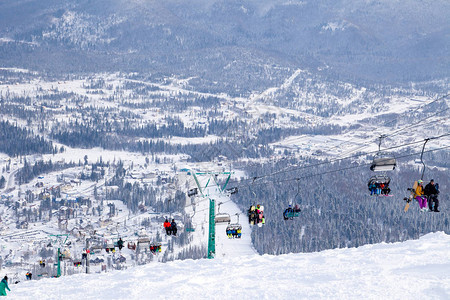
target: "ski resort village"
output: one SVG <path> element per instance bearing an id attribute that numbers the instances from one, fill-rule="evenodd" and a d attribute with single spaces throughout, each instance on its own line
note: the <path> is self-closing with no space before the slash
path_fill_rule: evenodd
<path id="1" fill-rule="evenodd" d="M 0 295 L 15 299 L 244 299 L 257 298 L 267 299 L 450 299 L 450 73 L 448 1 L 299 1 L 263 0 L 127 1 L 9 0 L 0 2 Z"/>

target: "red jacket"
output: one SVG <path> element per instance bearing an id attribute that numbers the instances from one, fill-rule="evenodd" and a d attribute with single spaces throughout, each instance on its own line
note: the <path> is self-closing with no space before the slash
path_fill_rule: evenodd
<path id="1" fill-rule="evenodd" d="M 169 222 L 164 222 L 164 228 L 171 227 L 171 223 Z"/>

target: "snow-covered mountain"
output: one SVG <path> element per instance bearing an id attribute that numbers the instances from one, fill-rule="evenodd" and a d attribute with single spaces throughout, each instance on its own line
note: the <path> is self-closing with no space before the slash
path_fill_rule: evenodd
<path id="1" fill-rule="evenodd" d="M 406 268 L 406 261 L 390 265 L 392 258 L 409 247 L 427 247 L 439 239 L 448 241 L 446 234 L 431 235 L 418 242 L 278 257 L 254 255 L 309 252 L 415 239 L 436 231 L 450 232 L 449 198 L 450 192 L 449 44 L 448 1 L 365 1 L 203 0 L 183 1 L 117 0 L 105 1 L 9 0 L 0 2 L 0 266 L 16 282 L 29 270 L 50 287 L 69 279 L 48 280 L 58 272 L 54 264 L 59 246 L 64 254 L 62 275 L 76 274 L 72 282 L 89 278 L 81 275 L 87 262 L 83 248 L 91 248 L 91 273 L 106 272 L 100 278 L 150 277 L 145 286 L 164 295 L 168 291 L 153 284 L 152 279 L 169 277 L 165 269 L 178 274 L 163 283 L 173 287 L 187 281 L 200 290 L 206 281 L 212 284 L 203 297 L 214 298 L 212 287 L 219 290 L 220 284 L 240 297 L 251 295 L 250 282 L 244 278 L 233 279 L 236 273 L 273 286 L 264 297 L 275 297 L 276 287 L 284 298 L 297 296 L 292 276 L 311 284 L 321 280 L 329 280 L 313 289 L 303 289 L 299 297 L 355 297 L 353 285 L 344 280 L 345 289 L 339 295 L 337 269 L 353 255 L 368 256 L 377 251 L 389 256 L 374 262 L 378 269 L 368 274 L 362 259 L 348 270 L 350 281 L 376 271 L 396 282 L 393 267 Z M 206 257 L 210 217 L 208 196 L 186 194 L 193 188 L 234 186 L 237 195 L 222 190 L 216 198 L 215 213 L 228 214 L 242 225 L 242 239 L 227 239 L 224 224 L 216 224 L 217 262 L 202 261 L 160 265 L 171 260 Z M 414 181 L 421 177 L 440 183 L 440 213 L 419 211 L 414 204 L 406 214 L 403 199 Z M 389 174 L 391 197 L 368 196 L 367 182 L 374 173 L 368 168 L 375 155 L 391 155 L 397 157 L 397 168 Z M 248 225 L 246 210 L 257 203 L 265 207 L 266 224 L 262 228 Z M 366 284 L 363 296 L 401 294 L 385 282 L 382 290 Z M 301 204 L 301 217 L 285 221 L 281 213 L 290 204 Z M 161 225 L 167 217 L 178 222 L 178 237 L 168 236 Z M 131 281 L 123 280 L 129 295 L 145 298 Z M 159 272 L 154 276 L 143 267 L 132 273 L 129 268 L 144 264 Z M 335 276 L 326 269 L 313 271 L 324 262 L 332 264 Z M 174 295 L 194 296 L 185 285 Z M 120 236 L 127 246 L 119 252 L 114 245 Z M 64 243 L 53 236 L 62 233 L 69 236 Z M 19 284 L 33 291 L 35 282 Z M 189 268 L 198 269 L 199 277 L 191 276 Z M 193 178 L 194 173 L 211 175 L 206 178 Z M 431 253 L 448 260 L 438 249 Z M 302 266 L 317 277 L 307 277 Z M 226 283 L 214 278 L 214 269 Z M 219 177 L 229 171 L 230 180 Z M 425 269 L 415 264 L 414 272 Z M 328 260 L 330 253 L 339 260 Z M 431 295 L 442 296 L 441 289 Z M 432 271 L 443 272 L 440 265 Z M 399 273 L 410 276 L 407 269 Z"/>
<path id="2" fill-rule="evenodd" d="M 277 256 L 266 255 L 262 256 L 253 255 L 197 260 L 190 260 L 171 262 L 164 264 L 159 263 L 103 274 L 81 274 L 68 277 L 10 284 L 11 291 L 7 295 L 12 299 L 144 299 L 157 298 L 174 299 L 249 299 L 253 298 L 266 299 L 449 299 L 450 292 L 450 236 L 439 232 L 426 235 L 417 240 L 406 241 L 402 243 L 369 245 L 357 248 L 339 249 L 307 254 L 289 254 Z"/>
<path id="3" fill-rule="evenodd" d="M 449 77 L 449 34 L 448 13 L 450 9 L 448 1 L 346 1 L 299 1 L 266 0 L 262 1 L 177 1 L 64 1 L 3 1 L 0 5 L 0 61 L 3 65 L 58 72 L 93 72 L 119 70 L 199 76 L 223 84 L 222 88 L 246 91 L 278 83 L 285 75 L 280 69 L 319 68 L 334 78 L 384 82 L 401 81 L 405 82 Z"/>

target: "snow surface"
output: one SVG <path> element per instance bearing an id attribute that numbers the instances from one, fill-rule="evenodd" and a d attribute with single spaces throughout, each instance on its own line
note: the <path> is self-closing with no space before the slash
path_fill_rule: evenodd
<path id="1" fill-rule="evenodd" d="M 425 235 L 418 240 L 407 241 L 402 243 L 368 245 L 358 248 L 337 249 L 314 253 L 277 255 L 252 255 L 236 257 L 219 257 L 215 259 L 189 260 L 164 263 L 154 263 L 125 270 L 99 274 L 81 274 L 57 278 L 49 278 L 38 281 L 22 282 L 16 285 L 10 284 L 11 290 L 7 295 L 13 299 L 192 299 L 326 299 L 450 299 L 450 235 L 440 232 Z"/>
<path id="2" fill-rule="evenodd" d="M 194 244 L 199 242 L 206 246 L 208 242 L 209 212 L 209 196 L 215 200 L 215 214 L 228 214 L 232 224 L 240 223 L 242 227 L 242 239 L 229 239 L 226 234 L 226 228 L 229 223 L 216 223 L 215 230 L 216 251 L 215 253 L 216 257 L 224 258 L 229 257 L 247 256 L 257 254 L 251 242 L 251 231 L 250 226 L 247 221 L 247 217 L 231 199 L 232 195 L 221 192 L 216 183 L 209 182 L 214 180 L 214 176 L 205 176 L 197 175 L 201 187 L 203 192 L 204 196 L 199 196 L 194 199 L 196 213 L 192 215 L 192 207 L 188 205 L 186 212 L 192 216 L 192 221 L 196 231 L 193 233 L 194 237 Z M 191 182 L 191 186 L 195 186 L 192 182 L 192 178 L 190 178 Z M 235 215 L 238 214 L 239 218 Z"/>

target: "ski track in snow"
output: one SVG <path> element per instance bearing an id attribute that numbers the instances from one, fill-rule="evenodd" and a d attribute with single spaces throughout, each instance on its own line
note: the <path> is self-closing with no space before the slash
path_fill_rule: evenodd
<path id="1" fill-rule="evenodd" d="M 12 291 L 7 294 L 12 299 L 161 299 L 290 299 L 450 299 L 450 236 L 440 232 L 426 235 L 417 240 L 408 241 L 401 243 L 368 245 L 357 248 L 336 249 L 313 253 L 290 254 L 277 256 L 267 255 L 251 255 L 236 257 L 221 257 L 211 260 L 206 259 L 178 261 L 163 263 L 153 263 L 121 271 L 88 275 L 84 274 L 26 282 L 10 286 Z"/>

